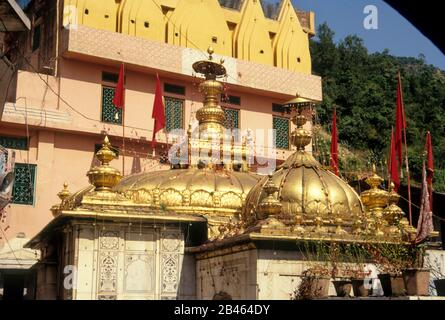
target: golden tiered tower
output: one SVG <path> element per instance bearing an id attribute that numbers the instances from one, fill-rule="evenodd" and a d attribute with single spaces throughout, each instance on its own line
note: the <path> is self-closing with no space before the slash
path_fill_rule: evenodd
<path id="1" fill-rule="evenodd" d="M 215 238 L 220 234 L 219 226 L 238 222 L 248 193 L 260 178 L 256 174 L 250 173 L 247 161 L 249 147 L 245 144 L 235 144 L 233 136 L 224 126 L 225 118 L 224 112 L 218 103 L 223 87 L 222 83 L 217 80 L 226 75 L 226 70 L 223 65 L 223 61 L 217 62 L 213 59 L 213 49 L 209 48 L 209 59 L 196 62 L 193 66 L 195 72 L 204 75 L 204 80 L 199 86 L 200 91 L 203 95 L 203 107 L 198 110 L 196 115 L 199 125 L 193 133 L 189 127 L 187 139 L 172 159 L 172 166 L 170 170 L 145 173 L 124 178 L 113 190 L 123 195 L 129 200 L 139 204 L 144 204 L 153 208 L 170 210 L 179 214 L 184 213 L 205 216 L 208 222 L 209 238 Z M 186 152 L 180 153 L 184 148 Z"/>

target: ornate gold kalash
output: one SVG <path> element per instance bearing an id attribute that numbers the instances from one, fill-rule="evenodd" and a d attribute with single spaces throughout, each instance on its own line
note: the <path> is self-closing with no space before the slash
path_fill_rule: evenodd
<path id="1" fill-rule="evenodd" d="M 178 147 L 170 170 L 151 172 L 125 177 L 113 190 L 135 203 L 147 205 L 153 208 L 172 211 L 181 214 L 191 214 L 205 216 L 208 222 L 208 238 L 213 238 L 219 234 L 221 225 L 234 226 L 238 224 L 242 208 L 248 193 L 260 178 L 256 175 L 249 172 L 248 155 L 249 147 L 246 140 L 236 145 L 234 137 L 224 126 L 225 120 L 224 112 L 218 103 L 224 86 L 218 80 L 226 75 L 226 70 L 222 61 L 216 62 L 213 57 L 213 49 L 209 48 L 209 59 L 194 63 L 193 68 L 195 72 L 204 76 L 204 81 L 199 85 L 199 89 L 203 96 L 203 106 L 195 113 L 200 125 L 192 132 L 190 125 L 185 140 Z"/>
<path id="2" fill-rule="evenodd" d="M 254 238 L 325 240 L 352 242 L 384 242 L 399 243 L 412 239 L 414 229 L 409 226 L 403 212 L 397 205 L 398 196 L 392 188 L 390 193 L 380 188 L 383 179 L 376 174 L 374 168 L 373 175 L 366 180 L 371 188 L 362 193 L 360 197 L 348 183 L 325 168 L 309 153 L 304 150 L 311 142 L 312 136 L 310 132 L 304 128 L 306 122 L 307 106 L 311 107 L 311 102 L 301 96 L 287 103 L 295 114 L 292 120 L 296 127 L 291 136 L 292 143 L 296 148 L 296 152 L 287 159 L 274 173 L 258 182 L 248 195 L 243 212 L 243 219 L 246 228 L 244 232 Z"/>

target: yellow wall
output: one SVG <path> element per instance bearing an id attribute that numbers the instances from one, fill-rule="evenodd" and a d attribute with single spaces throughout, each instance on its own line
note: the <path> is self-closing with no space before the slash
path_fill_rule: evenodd
<path id="1" fill-rule="evenodd" d="M 205 50 L 210 46 L 214 47 L 216 53 L 236 58 L 269 65 L 297 72 L 311 74 L 311 62 L 309 48 L 309 38 L 315 30 L 304 30 L 292 5 L 290 0 L 283 0 L 277 20 L 269 19 L 265 17 L 259 0 L 245 0 L 240 11 L 222 8 L 217 0 L 66 0 L 65 5 L 77 6 L 78 23 L 94 28 L 115 31 L 130 35 L 163 42 L 184 47 Z M 313 14 L 309 25 L 313 28 Z"/>

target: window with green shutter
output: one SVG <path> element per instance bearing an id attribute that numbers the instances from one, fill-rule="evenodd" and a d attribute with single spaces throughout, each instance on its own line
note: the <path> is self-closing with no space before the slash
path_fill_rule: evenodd
<path id="1" fill-rule="evenodd" d="M 165 116 L 166 126 L 165 128 L 167 132 L 169 132 L 175 129 L 184 129 L 184 100 L 168 97 L 164 97 L 165 111 Z"/>
<path id="2" fill-rule="evenodd" d="M 223 108 L 225 115 L 225 127 L 228 129 L 239 129 L 239 112 L 241 112 L 237 109 L 227 108 Z"/>
<path id="3" fill-rule="evenodd" d="M 275 144 L 276 148 L 281 149 L 289 149 L 289 121 L 287 118 L 277 117 L 273 117 L 273 129 L 274 129 L 276 133 L 275 140 Z"/>
<path id="4" fill-rule="evenodd" d="M 26 137 L 14 137 L 0 136 L 0 145 L 4 147 L 4 148 L 20 150 L 28 150 L 28 141 Z"/>
<path id="5" fill-rule="evenodd" d="M 13 204 L 34 205 L 35 195 L 36 165 L 32 164 L 28 164 L 16 163 L 14 171 L 13 198 Z"/>
<path id="6" fill-rule="evenodd" d="M 102 122 L 122 125 L 122 109 L 118 108 L 117 109 L 113 103 L 113 100 L 115 92 L 115 88 L 104 86 L 102 88 Z"/>

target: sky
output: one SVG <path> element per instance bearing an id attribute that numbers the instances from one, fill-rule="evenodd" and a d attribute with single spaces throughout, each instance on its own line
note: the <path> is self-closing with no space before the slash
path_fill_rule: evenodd
<path id="1" fill-rule="evenodd" d="M 335 40 L 338 41 L 348 35 L 355 34 L 364 39 L 365 45 L 371 53 L 377 51 L 381 52 L 385 49 L 389 49 L 391 55 L 402 56 L 418 57 L 420 53 L 425 56 L 426 62 L 445 70 L 445 57 L 437 47 L 408 21 L 396 11 L 382 0 L 292 0 L 295 7 L 302 10 L 315 12 L 315 23 L 317 25 L 327 22 L 329 26 L 335 33 Z M 364 27 L 363 22 L 367 14 L 363 13 L 364 9 L 368 5 L 374 5 L 378 11 L 378 29 L 374 30 L 369 30 Z"/>

